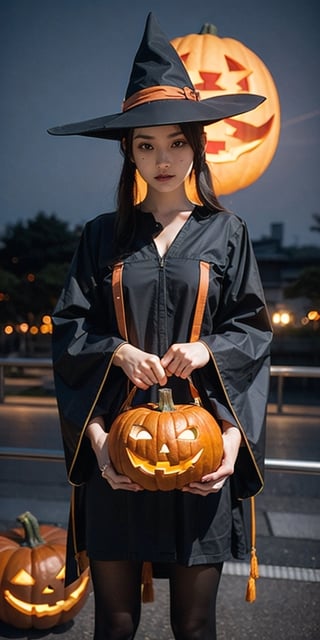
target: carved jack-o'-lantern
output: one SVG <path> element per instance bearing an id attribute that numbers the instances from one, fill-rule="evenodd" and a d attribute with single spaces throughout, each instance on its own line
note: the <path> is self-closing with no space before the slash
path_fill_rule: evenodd
<path id="1" fill-rule="evenodd" d="M 267 99 L 254 110 L 232 118 L 227 118 L 205 128 L 207 139 L 206 157 L 213 180 L 216 195 L 226 195 L 248 186 L 254 182 L 262 175 L 269 165 L 277 148 L 280 130 L 280 106 L 277 90 L 272 77 L 266 66 L 258 56 L 243 44 L 235 39 L 218 37 L 215 26 L 206 24 L 202 28 L 200 34 L 191 34 L 173 39 L 171 42 L 180 56 L 195 87 L 200 93 L 202 99 L 229 93 L 252 93 L 265 96 Z M 146 194 L 146 184 L 137 171 L 137 202 L 143 200 Z M 194 181 L 186 182 L 186 190 L 189 198 L 193 201 L 199 203 Z"/>
<path id="2" fill-rule="evenodd" d="M 108 445 L 111 461 L 118 472 L 126 475 L 149 491 L 178 489 L 191 482 L 200 480 L 202 476 L 217 469 L 221 463 L 223 451 L 222 437 L 220 427 L 211 414 L 199 405 L 173 405 L 171 389 L 159 389 L 159 404 L 150 403 L 131 408 L 119 415 L 112 424 L 108 439 Z"/>
<path id="3" fill-rule="evenodd" d="M 276 87 L 272 77 L 266 66 L 258 56 L 239 41 L 229 38 L 221 38 L 216 35 L 216 29 L 211 25 L 204 25 L 200 34 L 192 34 L 176 38 L 171 41 L 181 58 L 195 87 L 200 93 L 202 99 L 229 93 L 252 93 L 265 96 L 267 100 L 252 111 L 233 118 L 228 118 L 222 121 L 206 127 L 207 139 L 206 157 L 213 177 L 215 190 L 218 195 L 228 194 L 248 186 L 259 178 L 270 164 L 278 144 L 280 128 L 280 106 Z"/>
<path id="4" fill-rule="evenodd" d="M 50 525 L 43 525 L 39 527 L 37 520 L 31 513 L 27 512 L 17 519 L 24 527 L 11 530 L 0 535 L 0 620 L 16 627 L 25 629 L 33 627 L 40 629 L 46 629 L 71 620 L 80 610 L 84 604 L 89 592 L 89 569 L 85 570 L 79 578 L 69 586 L 64 587 L 65 569 L 66 539 L 67 534 L 64 529 Z"/>

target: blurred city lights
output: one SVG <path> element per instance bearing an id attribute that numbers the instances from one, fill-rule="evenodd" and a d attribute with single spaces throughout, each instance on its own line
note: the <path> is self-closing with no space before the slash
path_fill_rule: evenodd
<path id="1" fill-rule="evenodd" d="M 291 321 L 291 317 L 289 312 L 285 311 L 280 311 L 273 313 L 272 318 L 272 320 L 273 324 L 278 325 L 284 326 L 288 325 Z"/>
<path id="2" fill-rule="evenodd" d="M 14 327 L 11 325 L 6 325 L 4 328 L 4 333 L 7 335 L 12 335 L 14 332 Z"/>
<path id="3" fill-rule="evenodd" d="M 28 333 L 33 336 L 39 335 L 40 334 L 44 335 L 52 333 L 52 328 L 51 315 L 45 314 L 41 319 L 41 321 L 38 326 L 35 324 L 30 325 L 26 322 L 22 322 L 19 324 L 14 325 L 8 324 L 1 327 L 1 331 L 7 336 L 11 335 L 16 332 L 22 334 L 27 335 Z"/>
<path id="4" fill-rule="evenodd" d="M 42 324 L 40 327 L 40 333 L 44 335 L 45 334 L 51 333 L 50 332 L 50 326 L 45 324 Z"/>
<path id="5" fill-rule="evenodd" d="M 307 316 L 310 321 L 316 321 L 320 320 L 320 315 L 318 311 L 314 310 L 310 310 L 307 315 Z"/>
<path id="6" fill-rule="evenodd" d="M 33 325 L 32 325 L 29 330 L 30 334 L 33 335 L 37 335 L 39 332 L 39 330 L 37 326 Z"/>

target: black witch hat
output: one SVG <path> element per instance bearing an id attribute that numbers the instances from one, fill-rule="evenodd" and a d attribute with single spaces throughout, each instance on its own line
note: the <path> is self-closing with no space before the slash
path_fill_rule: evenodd
<path id="1" fill-rule="evenodd" d="M 54 135 L 80 135 L 121 140 L 126 130 L 132 128 L 183 123 L 200 122 L 206 125 L 249 111 L 257 107 L 266 98 L 252 94 L 226 94 L 201 100 L 178 54 L 160 28 L 154 16 L 151 12 L 148 16 L 142 40 L 135 57 L 121 113 L 117 113 L 75 123 L 54 127 L 47 131 Z"/>

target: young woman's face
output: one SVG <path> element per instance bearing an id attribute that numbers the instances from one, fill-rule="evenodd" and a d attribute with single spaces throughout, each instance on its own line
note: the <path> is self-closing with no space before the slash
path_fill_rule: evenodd
<path id="1" fill-rule="evenodd" d="M 192 169 L 194 153 L 191 147 L 178 125 L 167 125 L 161 126 L 138 128 L 134 129 L 132 145 L 132 153 L 133 159 L 140 174 L 150 187 L 160 192 L 169 192 L 174 190 L 181 186 L 186 178 L 190 173 Z"/>

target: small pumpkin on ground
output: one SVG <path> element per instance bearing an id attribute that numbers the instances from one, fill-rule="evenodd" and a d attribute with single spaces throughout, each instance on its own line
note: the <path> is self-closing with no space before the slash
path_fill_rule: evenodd
<path id="1" fill-rule="evenodd" d="M 172 389 L 159 389 L 159 404 L 151 403 L 127 409 L 118 416 L 113 423 L 108 438 L 108 445 L 111 461 L 118 472 L 126 475 L 131 479 L 150 491 L 179 489 L 193 481 L 198 481 L 206 474 L 214 471 L 220 466 L 223 453 L 222 435 L 218 423 L 209 412 L 197 404 L 183 405 L 173 405 Z"/>
<path id="2" fill-rule="evenodd" d="M 89 593 L 89 570 L 87 569 L 77 580 L 67 587 L 64 586 L 66 545 L 67 533 L 65 529 L 51 525 L 39 525 L 37 520 L 29 511 L 16 518 L 23 528 L 15 528 L 7 532 L 0 533 L 0 620 L 15 627 L 25 629 L 31 628 L 46 629 L 68 622 L 78 613 L 83 606 Z"/>

